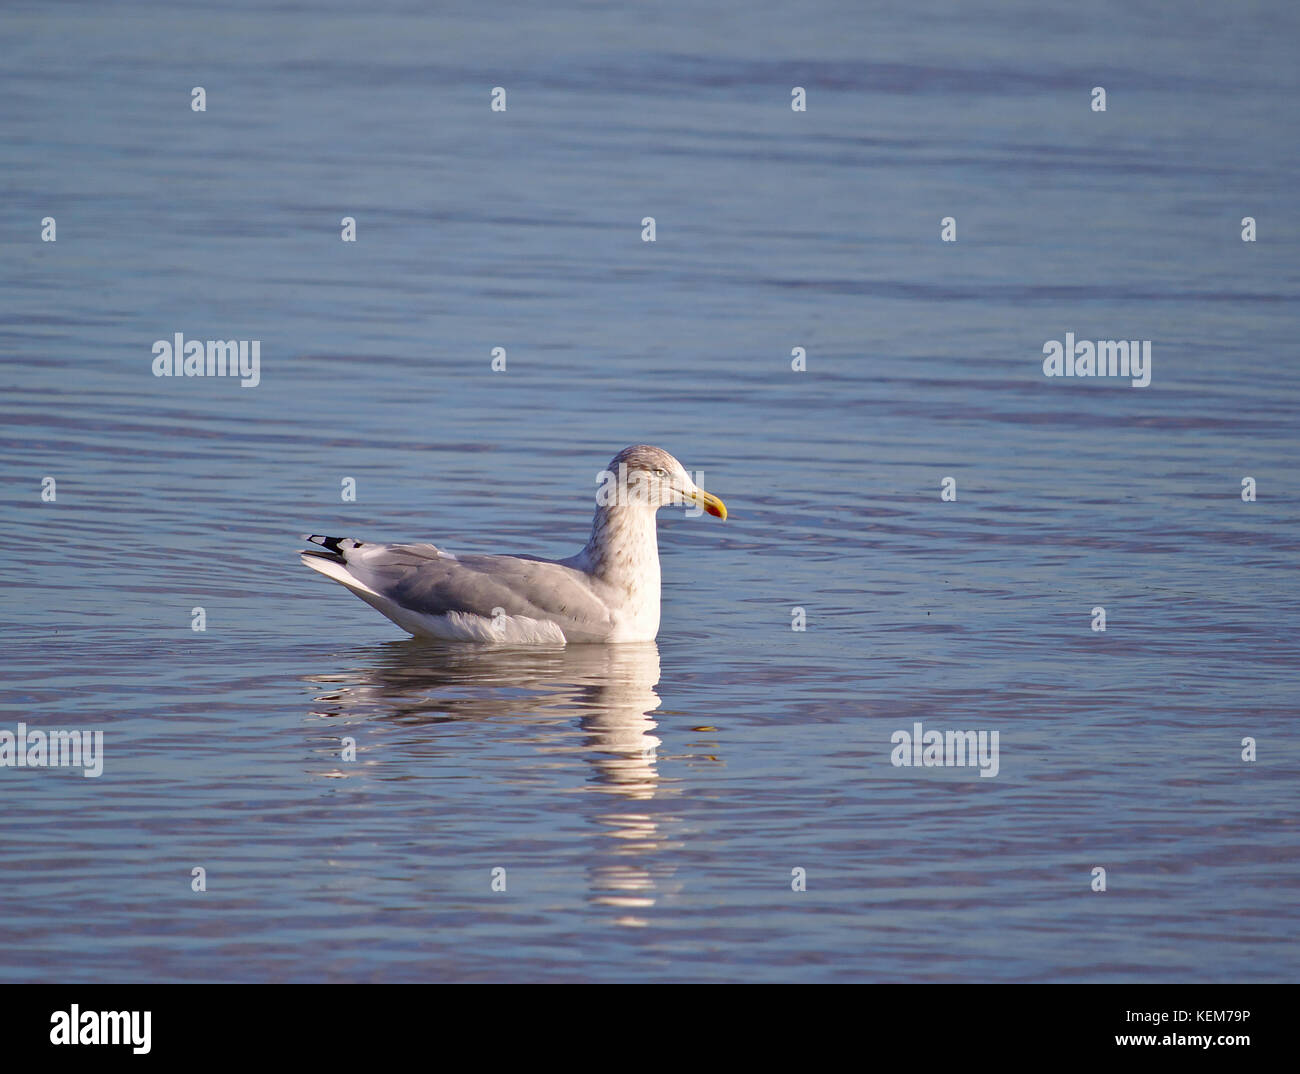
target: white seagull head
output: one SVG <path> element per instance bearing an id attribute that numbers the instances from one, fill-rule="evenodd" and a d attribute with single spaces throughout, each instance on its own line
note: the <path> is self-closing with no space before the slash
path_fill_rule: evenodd
<path id="1" fill-rule="evenodd" d="M 601 475 L 597 495 L 597 505 L 604 507 L 647 507 L 654 510 L 664 506 L 698 505 L 709 514 L 725 520 L 728 511 L 722 500 L 700 488 L 677 459 L 663 449 L 648 445 L 633 445 L 619 452 Z"/>

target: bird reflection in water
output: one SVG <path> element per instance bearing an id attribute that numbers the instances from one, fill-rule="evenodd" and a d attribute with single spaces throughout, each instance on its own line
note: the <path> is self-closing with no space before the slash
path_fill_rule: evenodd
<path id="1" fill-rule="evenodd" d="M 613 842 L 600 841 L 589 866 L 591 902 L 628 912 L 617 921 L 633 927 L 647 922 L 629 912 L 653 906 L 669 877 L 655 860 L 668 844 L 659 827 L 670 817 L 635 806 L 663 795 L 658 756 L 662 743 L 651 715 L 662 703 L 655 689 L 660 677 L 659 650 L 655 643 L 514 648 L 451 646 L 414 639 L 389 642 L 370 651 L 366 665 L 346 674 L 308 677 L 307 682 L 330 689 L 316 699 L 315 715 L 326 718 L 373 719 L 418 725 L 509 719 L 523 731 L 523 740 L 545 755 L 577 755 L 590 768 L 587 789 L 611 800 L 589 816 Z M 577 749 L 567 731 L 575 723 L 585 733 Z"/>

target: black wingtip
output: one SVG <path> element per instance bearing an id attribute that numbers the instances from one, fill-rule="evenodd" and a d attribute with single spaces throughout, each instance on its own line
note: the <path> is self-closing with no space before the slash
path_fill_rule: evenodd
<path id="1" fill-rule="evenodd" d="M 303 535 L 304 539 L 322 546 L 337 555 L 341 555 L 342 551 L 339 546 L 342 541 L 347 540 L 347 538 L 333 537 L 318 535 Z"/>
<path id="2" fill-rule="evenodd" d="M 299 555 L 325 559 L 337 563 L 346 563 L 345 553 L 341 546 L 342 542 L 348 541 L 350 546 L 359 547 L 360 542 L 354 542 L 347 538 L 343 538 L 312 534 L 304 534 L 302 538 L 322 547 L 321 548 L 299 549 Z"/>

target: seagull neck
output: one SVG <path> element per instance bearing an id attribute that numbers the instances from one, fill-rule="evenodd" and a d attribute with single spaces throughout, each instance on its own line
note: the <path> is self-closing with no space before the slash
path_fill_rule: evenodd
<path id="1" fill-rule="evenodd" d="M 594 517 L 591 537 L 579 557 L 591 574 L 609 583 L 623 583 L 633 586 L 653 579 L 657 584 L 659 570 L 656 528 L 656 509 L 647 505 L 598 506 Z"/>

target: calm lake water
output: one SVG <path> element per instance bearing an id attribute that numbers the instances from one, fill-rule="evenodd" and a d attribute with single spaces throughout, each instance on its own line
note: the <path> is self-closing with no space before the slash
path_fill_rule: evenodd
<path id="1" fill-rule="evenodd" d="M 418 4 L 322 5 L 12 5 L 0 20 L 0 274 L 3 728 L 102 730 L 104 774 L 0 767 L 0 980 L 39 980 L 1295 980 L 1300 973 L 1300 747 L 1296 740 L 1300 544 L 1299 299 L 1300 9 L 1280 2 L 1170 14 L 1160 4 L 924 3 L 553 5 L 430 15 Z M 662 511 L 663 619 L 657 645 L 497 651 L 419 643 L 296 560 L 302 532 L 564 557 L 586 541 L 596 473 L 627 443 L 664 446 L 730 507 L 728 522 Z M 1152 340 L 1152 384 L 1044 377 L 1043 346 L 1066 336 Z M 152 376 L 153 341 L 260 339 L 261 382 Z M 999 769 L 893 766 L 891 735 L 923 729 L 998 731 Z"/>

